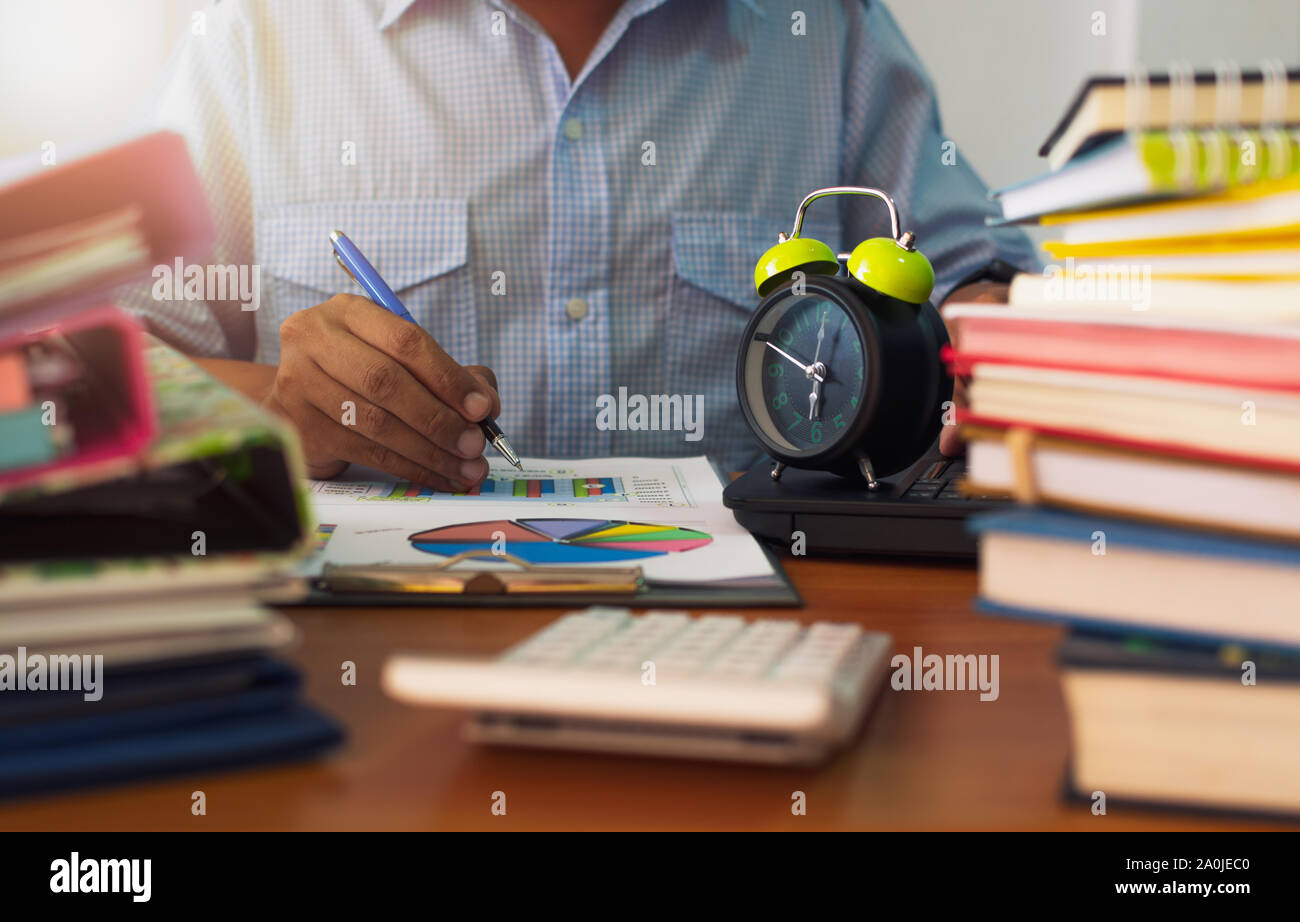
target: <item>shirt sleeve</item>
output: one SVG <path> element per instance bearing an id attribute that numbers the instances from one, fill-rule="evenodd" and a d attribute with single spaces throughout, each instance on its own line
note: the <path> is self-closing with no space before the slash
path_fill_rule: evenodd
<path id="1" fill-rule="evenodd" d="M 876 187 L 891 194 L 900 210 L 901 229 L 915 232 L 918 249 L 930 259 L 937 277 L 932 302 L 938 306 L 957 286 L 978 277 L 985 268 L 999 260 L 1029 271 L 1038 271 L 1040 263 L 1027 236 L 1017 226 L 987 227 L 984 218 L 1000 214 L 988 197 L 985 185 L 942 131 L 933 87 L 922 65 L 884 5 L 876 0 L 868 0 L 850 10 L 847 34 L 842 175 L 852 184 Z M 856 205 L 842 207 L 847 244 L 889 232 L 885 211 Z"/>
<path id="2" fill-rule="evenodd" d="M 247 147 L 249 90 L 245 23 L 238 11 L 239 4 L 225 3 L 207 8 L 200 31 L 193 27 L 173 56 L 157 89 L 137 123 L 138 130 L 173 130 L 184 136 L 200 179 L 215 226 L 215 240 L 210 262 L 222 265 L 251 266 L 254 258 L 253 211 Z M 144 320 L 152 332 L 189 354 L 251 359 L 255 346 L 254 316 L 235 301 L 161 300 L 153 298 L 153 281 L 119 291 L 117 302 Z"/>

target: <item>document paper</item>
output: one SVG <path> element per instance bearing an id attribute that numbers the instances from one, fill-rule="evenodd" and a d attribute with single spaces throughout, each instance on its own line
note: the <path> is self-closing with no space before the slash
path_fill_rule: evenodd
<path id="1" fill-rule="evenodd" d="M 722 482 L 707 458 L 608 458 L 573 460 L 522 459 L 523 472 L 501 459 L 491 459 L 489 479 L 466 494 L 445 493 L 355 467 L 337 480 L 311 482 L 310 490 L 316 511 L 318 550 L 307 566 L 307 575 L 318 574 L 322 565 L 433 565 L 465 550 L 482 550 L 494 555 L 467 562 L 474 567 L 512 566 L 508 561 L 492 559 L 507 553 L 539 566 L 640 566 L 649 583 L 703 584 L 777 577 L 760 546 L 722 504 Z"/>

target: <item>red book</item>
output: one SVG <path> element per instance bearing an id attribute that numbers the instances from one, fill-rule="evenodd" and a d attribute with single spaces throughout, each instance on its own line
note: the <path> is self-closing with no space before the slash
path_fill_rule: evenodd
<path id="1" fill-rule="evenodd" d="M 1247 333 L 1228 324 L 1197 324 L 1150 319 L 1136 312 L 1131 316 L 1074 319 L 987 306 L 954 306 L 943 313 L 954 329 L 957 348 L 945 356 L 956 374 L 969 375 L 974 364 L 989 363 L 1112 373 L 1279 390 L 1300 390 L 1300 330 L 1289 328 L 1255 328 Z M 1225 304 L 1225 316 L 1231 316 L 1231 307 Z"/>

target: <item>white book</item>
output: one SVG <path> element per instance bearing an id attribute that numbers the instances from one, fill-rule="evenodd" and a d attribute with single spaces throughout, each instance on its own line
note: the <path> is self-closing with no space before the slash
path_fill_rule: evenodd
<path id="1" fill-rule="evenodd" d="M 1256 533 L 1300 540 L 1300 477 L 1293 473 L 1194 462 L 1183 458 L 1117 450 L 1059 440 L 1035 440 L 1023 469 L 1019 469 L 1014 447 L 997 434 L 975 431 L 967 449 L 968 485 L 979 493 L 1005 493 L 1056 505 L 1218 529 Z"/>
<path id="2" fill-rule="evenodd" d="M 1048 512 L 1024 512 L 1038 522 L 1023 530 L 1007 515 L 986 520 L 980 533 L 979 590 L 983 604 L 1036 617 L 1059 618 L 1074 624 L 1137 629 L 1276 646 L 1300 646 L 1300 617 L 1295 606 L 1300 594 L 1300 568 L 1295 547 L 1216 538 L 1133 524 L 1096 516 L 1071 516 Z"/>
<path id="3" fill-rule="evenodd" d="M 1168 446 L 1171 451 L 1187 450 L 1300 464 L 1300 394 L 1249 387 L 1236 387 L 1127 375 L 1094 373 L 977 362 L 969 391 L 970 407 L 974 416 L 1007 424 L 1018 423 L 1080 437 L 1102 436 L 1140 445 Z"/>
<path id="4" fill-rule="evenodd" d="M 1125 259 L 1104 260 L 1108 274 L 1081 281 L 1079 275 L 1020 273 L 1013 278 L 1008 295 L 1011 308 L 1085 315 L 1093 314 L 1159 318 L 1184 318 L 1234 325 L 1294 325 L 1300 322 L 1300 281 L 1221 281 L 1155 277 L 1141 256 Z M 1120 265 L 1128 269 L 1129 275 L 1118 275 Z"/>

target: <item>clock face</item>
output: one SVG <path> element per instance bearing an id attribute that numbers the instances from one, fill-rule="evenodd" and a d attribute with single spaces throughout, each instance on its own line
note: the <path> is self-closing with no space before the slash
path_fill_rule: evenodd
<path id="1" fill-rule="evenodd" d="M 812 290 L 802 295 L 788 294 L 766 306 L 754 323 L 746 348 L 742 378 L 743 390 L 753 419 L 770 445 L 787 454 L 812 456 L 831 450 L 848 433 L 862 408 L 869 374 L 866 351 L 859 329 L 848 308 L 837 298 Z"/>

